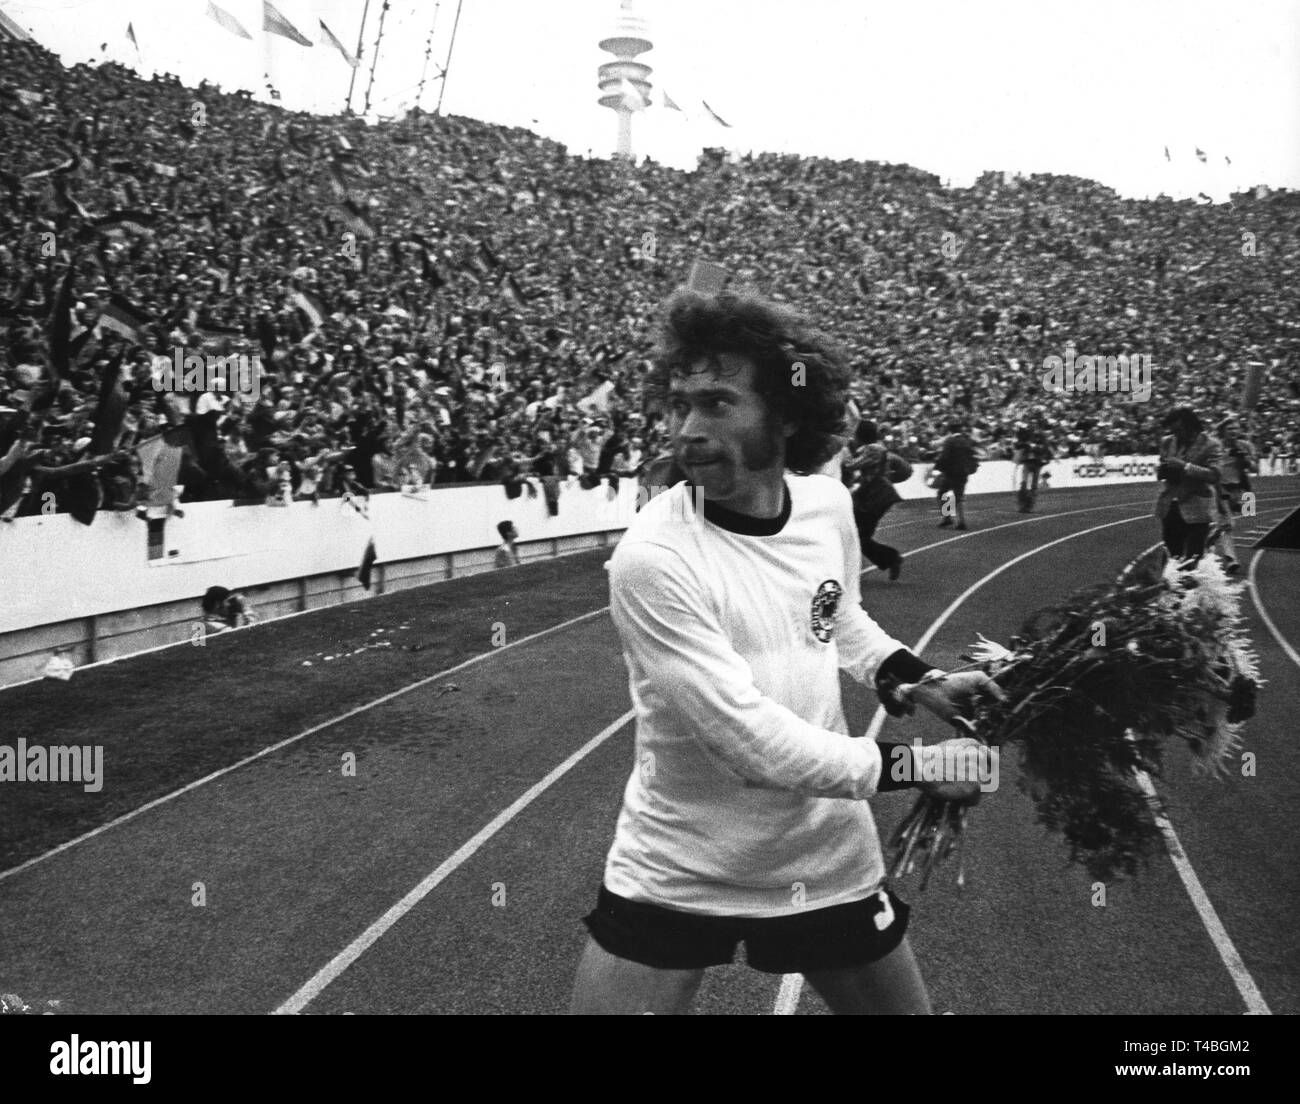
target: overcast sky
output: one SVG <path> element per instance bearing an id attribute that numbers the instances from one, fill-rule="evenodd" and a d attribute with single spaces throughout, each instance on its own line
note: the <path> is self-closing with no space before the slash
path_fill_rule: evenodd
<path id="1" fill-rule="evenodd" d="M 1300 189 L 1300 0 L 638 0 L 637 9 L 649 22 L 654 48 L 639 59 L 652 66 L 655 104 L 634 122 L 635 151 L 688 167 L 703 146 L 777 150 L 914 164 L 961 186 L 985 169 L 1068 173 L 1102 181 L 1128 196 L 1210 194 L 1217 199 L 1256 183 Z M 616 116 L 597 104 L 596 67 L 610 59 L 596 46 L 618 15 L 619 0 L 464 0 L 442 110 L 534 129 L 566 143 L 572 152 L 608 156 L 615 142 Z M 237 39 L 206 16 L 207 0 L 0 0 L 0 8 L 70 62 L 106 56 L 150 73 L 156 69 L 262 93 L 268 58 L 286 107 L 335 112 L 344 105 L 352 69 L 329 47 L 305 48 L 261 33 L 262 0 L 220 0 L 256 39 Z M 371 103 L 381 113 L 395 114 L 414 103 L 431 26 L 434 50 L 422 105 L 432 111 L 456 11 L 457 0 L 393 0 L 388 12 Z M 365 0 L 279 0 L 278 8 L 314 42 L 321 18 L 354 51 Z M 382 1 L 372 0 L 353 107 L 361 109 Z M 694 120 L 658 106 L 664 89 Z M 725 129 L 704 115 L 703 99 L 733 126 Z M 130 20 L 140 41 L 140 62 L 124 35 Z"/>

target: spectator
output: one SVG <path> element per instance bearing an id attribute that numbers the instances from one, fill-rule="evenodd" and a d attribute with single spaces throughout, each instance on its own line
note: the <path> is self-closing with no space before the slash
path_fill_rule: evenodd
<path id="1" fill-rule="evenodd" d="M 513 523 L 509 520 L 498 523 L 497 528 L 503 543 L 497 548 L 494 559 L 494 567 L 498 569 L 520 565 L 515 545 L 518 535 L 517 531 Z"/>
<path id="2" fill-rule="evenodd" d="M 220 586 L 212 586 L 206 591 L 201 601 L 201 606 L 204 617 L 204 628 L 206 632 L 220 632 L 257 623 L 258 617 L 248 600 L 241 594 Z"/>
<path id="3" fill-rule="evenodd" d="M 963 531 L 968 528 L 964 516 L 964 498 L 967 479 L 979 468 L 974 443 L 966 433 L 963 422 L 955 421 L 949 425 L 949 434 L 941 443 L 938 456 L 935 462 L 935 470 L 940 474 L 936 488 L 939 496 L 941 517 L 939 527 L 951 527 L 955 516 L 957 530 Z"/>
<path id="4" fill-rule="evenodd" d="M 362 490 L 390 485 L 382 448 L 427 423 L 434 483 L 505 477 L 516 448 L 525 458 L 556 449 L 550 476 L 613 474 L 621 462 L 600 455 L 612 432 L 637 433 L 645 456 L 664 452 L 662 422 L 631 423 L 642 402 L 647 317 L 703 250 L 723 263 L 736 279 L 793 302 L 814 301 L 847 346 L 857 407 L 879 423 L 885 447 L 911 463 L 935 460 L 949 419 L 962 417 L 990 456 L 1011 457 L 1016 423 L 1033 423 L 1067 456 L 1157 451 L 1161 429 L 1148 404 L 1105 393 L 1049 394 L 1041 384 L 1041 365 L 1072 343 L 1080 354 L 1150 354 L 1165 401 L 1220 410 L 1241 390 L 1249 363 L 1272 366 L 1253 418 L 1276 471 L 1293 467 L 1300 400 L 1300 333 L 1290 322 L 1300 289 L 1300 207 L 1293 192 L 1234 196 L 1233 206 L 1122 199 L 1096 182 L 1039 173 L 1008 190 L 997 173 L 957 189 L 911 167 L 770 154 L 702 160 L 694 172 L 587 160 L 530 133 L 454 116 L 424 116 L 367 127 L 353 119 L 300 116 L 207 86 L 192 90 L 166 74 L 145 81 L 116 64 L 65 66 L 39 46 L 0 41 L 0 114 L 14 187 L 0 190 L 0 456 L 12 450 L 18 412 L 44 403 L 51 356 L 48 326 L 64 263 L 15 246 L 52 226 L 78 237 L 87 225 L 43 180 L 23 179 L 63 162 L 71 142 L 82 164 L 65 175 L 68 194 L 93 218 L 132 207 L 150 214 L 150 233 L 125 229 L 84 243 L 74 284 L 77 326 L 114 348 L 97 322 L 111 294 L 126 297 L 144 316 L 142 354 L 259 355 L 266 384 L 252 402 L 155 395 L 147 376 L 132 370 L 129 418 L 115 447 L 130 447 L 165 424 L 192 424 L 182 472 L 186 499 L 265 496 L 267 477 L 248 478 L 247 452 L 284 449 L 301 493 L 304 458 L 341 449 Z M 65 429 L 75 443 L 97 406 L 99 351 L 87 340 L 46 409 L 33 411 L 32 450 L 52 449 Z M 351 263 L 338 263 L 342 215 L 317 151 L 337 149 L 341 134 L 354 148 L 335 168 L 372 214 L 378 234 Z M 1269 250 L 1250 264 L 1209 244 L 1236 236 L 1243 217 Z M 568 456 L 580 402 L 605 419 L 594 458 L 585 434 Z M 960 268 L 934 261 L 933 241 L 954 225 L 965 228 Z M 633 255 L 625 228 L 652 219 L 660 247 L 653 259 Z M 197 98 L 210 106 L 202 142 L 175 133 Z M 342 493 L 339 472 L 324 470 L 316 494 Z M 321 305 L 319 321 L 299 310 L 299 294 Z M 42 93 L 40 105 L 25 104 L 17 88 Z M 864 224 L 863 201 L 882 215 Z M 432 180 L 441 206 L 429 216 Z M 104 467 L 98 484 L 121 478 Z"/>

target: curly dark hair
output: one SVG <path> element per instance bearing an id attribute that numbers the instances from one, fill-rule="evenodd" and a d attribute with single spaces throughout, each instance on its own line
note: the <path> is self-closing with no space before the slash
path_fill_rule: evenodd
<path id="1" fill-rule="evenodd" d="M 1193 408 L 1189 406 L 1175 406 L 1161 420 L 1162 428 L 1176 430 L 1181 426 L 1185 426 L 1189 436 L 1195 436 L 1204 431 L 1204 424 Z"/>
<path id="2" fill-rule="evenodd" d="M 232 593 L 229 589 L 219 586 L 213 586 L 208 589 L 202 599 L 202 609 L 205 614 L 213 614 L 220 610 Z"/>
<path id="3" fill-rule="evenodd" d="M 849 366 L 841 348 L 794 310 L 749 294 L 726 292 L 711 297 L 683 288 L 666 301 L 645 389 L 651 401 L 666 402 L 671 380 L 704 369 L 727 375 L 717 358 L 722 353 L 745 357 L 756 365 L 756 388 L 774 421 L 796 425 L 796 430 L 786 441 L 786 468 L 798 474 L 809 474 L 838 452 L 847 429 Z"/>

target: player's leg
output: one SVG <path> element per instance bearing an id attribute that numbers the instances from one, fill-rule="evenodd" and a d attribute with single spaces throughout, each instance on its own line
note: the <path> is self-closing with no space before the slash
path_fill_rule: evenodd
<path id="1" fill-rule="evenodd" d="M 1210 523 L 1184 523 L 1184 553 L 1187 559 L 1194 564 L 1198 562 L 1205 552 L 1210 529 Z"/>
<path id="2" fill-rule="evenodd" d="M 1161 523 L 1161 533 L 1163 542 L 1171 558 L 1182 559 L 1184 555 L 1185 528 L 1180 509 L 1176 503 L 1171 503 L 1166 514 Z"/>
<path id="3" fill-rule="evenodd" d="M 954 525 L 949 504 L 949 498 L 950 486 L 946 477 L 941 475 L 936 487 L 938 499 L 939 510 L 941 518 L 938 527 L 945 528 Z"/>
<path id="4" fill-rule="evenodd" d="M 887 570 L 892 568 L 898 556 L 897 550 L 875 541 L 874 534 L 882 515 L 868 511 L 855 511 L 854 515 L 859 537 L 860 549 L 863 556 L 879 570 Z"/>
<path id="5" fill-rule="evenodd" d="M 579 963 L 570 1012 L 576 1015 L 591 1015 L 686 1014 L 703 978 L 704 969 L 686 970 L 659 969 L 618 957 L 605 950 L 590 936 Z"/>
<path id="6" fill-rule="evenodd" d="M 869 964 L 806 973 L 804 977 L 835 1014 L 903 1014 L 932 1015 L 931 1004 L 908 940 L 905 936 L 901 943 L 885 957 Z"/>

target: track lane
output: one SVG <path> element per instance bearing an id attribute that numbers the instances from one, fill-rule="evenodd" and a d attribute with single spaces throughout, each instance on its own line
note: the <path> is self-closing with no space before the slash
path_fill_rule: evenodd
<path id="1" fill-rule="evenodd" d="M 137 842 L 124 843 L 119 852 L 131 857 L 126 862 L 103 854 L 88 857 L 73 873 L 63 872 L 41 880 L 43 884 L 32 896 L 62 909 L 69 887 L 83 887 L 77 906 L 69 911 L 69 922 L 59 929 L 60 946 L 75 948 L 79 934 L 95 927 L 115 936 L 134 919 L 156 913 L 157 926 L 171 933 L 162 940 L 179 939 L 183 950 L 203 949 L 202 962 L 187 972 L 183 957 L 150 961 L 154 942 L 146 938 L 135 944 L 108 940 L 115 949 L 104 963 L 94 955 L 64 955 L 66 970 L 38 976 L 28 990 L 58 996 L 45 983 L 60 976 L 95 980 L 125 976 L 141 961 L 149 964 L 144 972 L 135 967 L 135 986 L 111 986 L 97 1006 L 71 1001 L 73 1007 L 86 1010 L 267 1011 L 274 1002 L 263 1000 L 270 983 L 259 983 L 265 974 L 275 976 L 283 996 L 286 977 L 303 976 L 302 966 L 321 962 L 321 949 L 338 947 L 340 931 L 351 925 L 368 923 L 380 907 L 394 900 L 433 866 L 430 853 L 421 848 L 416 862 L 407 863 L 400 845 L 395 848 L 387 829 L 395 822 L 411 830 L 432 831 L 420 817 L 419 806 L 442 800 L 461 813 L 442 822 L 441 834 L 447 854 L 560 757 L 557 742 L 572 744 L 588 737 L 595 728 L 592 703 L 599 705 L 609 694 L 592 692 L 593 680 L 603 684 L 604 678 L 586 670 L 588 692 L 564 701 L 574 656 L 565 663 L 554 663 L 548 670 L 553 682 L 535 701 L 561 698 L 563 726 L 573 727 L 572 716 L 583 717 L 583 729 L 570 740 L 567 732 L 549 743 L 545 752 L 553 757 L 544 765 L 539 747 L 521 743 L 514 748 L 523 767 L 463 793 L 456 784 L 443 791 L 423 773 L 421 764 L 389 749 L 394 774 L 372 779 L 383 807 L 360 817 L 369 827 L 369 836 L 348 820 L 356 811 L 341 814 L 314 792 L 301 793 L 290 785 L 294 800 L 287 800 L 284 784 L 294 771 L 271 771 L 276 777 L 266 789 L 238 778 L 245 773 L 262 774 L 264 765 L 245 769 L 226 780 L 226 816 L 216 807 L 190 806 L 196 795 L 186 795 L 183 814 L 163 825 L 153 823 Z M 533 883 L 537 889 L 530 898 L 527 878 L 522 883 L 513 871 L 506 882 L 508 903 L 504 908 L 492 906 L 493 912 L 482 914 L 478 891 L 470 895 L 464 915 L 483 925 L 481 936 L 490 942 L 492 931 L 503 930 L 504 948 L 518 950 L 518 937 L 504 921 L 518 915 L 514 907 L 520 900 L 512 888 L 524 887 L 524 901 L 534 902 L 520 911 L 561 921 L 580 947 L 581 932 L 574 920 L 589 906 L 586 900 L 598 879 L 630 753 L 630 733 L 624 744 L 618 736 L 610 743 L 623 747 L 606 788 L 609 800 L 593 799 L 593 791 L 580 789 L 578 803 L 561 803 L 550 820 L 533 830 L 534 849 L 542 843 L 568 857 L 569 874 L 560 878 L 562 884 L 572 880 L 576 852 L 569 844 L 589 834 L 596 841 L 592 857 L 595 876 L 584 881 L 580 891 L 556 913 L 549 913 L 542 901 L 555 901 L 554 890 L 548 898 L 544 879 Z M 214 853 L 226 861 L 213 884 L 246 884 L 250 892 L 238 894 L 242 905 L 233 912 L 224 909 L 219 927 L 234 925 L 243 929 L 229 940 L 211 926 L 187 924 L 171 907 L 176 877 L 195 864 L 209 869 Z M 927 600 L 925 577 L 943 578 L 942 593 L 950 594 L 961 578 L 928 558 L 937 554 L 931 551 L 916 561 L 915 574 L 896 584 L 874 583 L 865 590 L 869 608 L 889 626 L 901 623 L 881 611 L 891 603 L 899 603 L 899 613 L 909 625 L 920 623 Z M 360 726 L 361 738 L 342 729 L 333 740 L 312 739 L 323 754 L 304 758 L 322 765 L 322 773 L 333 769 L 329 757 L 351 741 L 371 739 L 376 747 L 386 747 L 384 732 L 418 730 L 430 711 L 437 717 L 448 699 L 429 707 L 419 694 L 395 716 L 377 714 Z M 543 1006 L 516 1007 L 518 999 L 539 998 L 556 977 L 554 962 L 536 978 L 506 957 L 497 969 L 486 972 L 497 980 L 501 1010 L 531 1011 Z M 736 989 L 728 973 L 751 980 L 772 981 L 736 967 L 729 971 L 718 971 L 701 997 L 702 1010 L 738 1010 L 746 1004 L 746 988 Z M 470 737 L 493 728 L 488 719 L 501 700 L 491 701 L 486 687 L 475 688 L 476 699 L 454 697 L 466 707 L 457 713 L 454 726 L 469 726 Z M 481 952 L 475 930 L 452 926 L 462 937 L 451 941 L 456 957 L 468 956 L 475 968 L 470 976 L 482 976 L 481 965 L 497 961 Z M 984 518 L 984 530 L 958 535 L 961 539 L 947 546 L 955 569 L 964 569 L 975 539 L 982 548 L 997 538 Z M 562 958 L 559 990 L 550 994 L 552 1011 L 566 1001 L 574 958 L 558 953 L 564 937 L 556 939 L 552 928 L 550 942 L 538 944 Z M 170 872 L 165 886 L 125 894 L 130 906 L 114 910 L 113 901 L 135 877 L 147 884 L 156 868 Z M 625 677 L 609 625 L 602 618 L 608 637 L 595 645 L 595 656 L 614 657 L 613 679 L 625 699 Z M 411 958 L 405 967 L 385 976 L 382 971 L 371 991 L 377 994 L 387 993 L 386 1005 L 404 1002 L 391 991 L 398 981 L 408 980 Z M 1077 516 L 1056 523 L 1049 514 L 1021 518 L 1003 534 L 1035 533 L 1042 524 L 1078 526 Z M 319 849 L 322 854 L 305 863 L 278 844 L 268 850 L 255 841 L 258 833 L 296 842 L 288 850 Z M 502 671 L 491 689 L 529 685 L 526 671 Z M 534 686 L 530 686 L 518 711 L 535 719 L 547 713 L 535 707 Z M 363 1001 L 337 1011 L 408 1011 L 409 1007 L 372 1006 Z M 40 955 L 35 945 L 18 950 L 16 957 L 20 965 Z M 435 939 L 427 951 L 441 957 L 446 954 L 447 941 Z M 333 836 L 343 829 L 347 844 L 340 855 L 334 852 Z M 458 900 L 454 876 L 437 894 Z M 493 745 L 475 747 L 478 762 L 489 762 Z M 0 977 L 7 977 L 14 959 L 7 954 L 0 961 Z M 566 827 L 586 829 L 573 838 L 561 832 L 561 840 L 553 842 L 556 834 Z M 10 903 L 9 895 L 0 891 L 0 924 Z M 588 668 L 589 646 L 577 649 L 581 668 Z M 438 1003 L 425 1000 L 420 1010 L 452 1010 Z M 187 834 L 197 832 L 204 838 L 192 846 L 183 844 Z M 382 872 L 373 870 L 375 854 L 385 858 Z M 764 990 L 754 1011 L 761 1011 L 771 992 Z M 468 984 L 462 992 L 472 996 L 483 991 Z M 318 908 L 326 911 L 321 918 L 303 916 Z M 1015 604 L 1022 613 L 1028 606 L 1019 595 Z M 1045 598 L 1057 597 L 1062 591 L 1058 584 Z M 300 803 L 304 808 L 287 814 L 286 807 Z M 232 962 L 236 968 L 228 976 L 219 976 Z M 280 945 L 293 943 L 293 953 L 284 953 Z M 415 772 L 403 782 L 403 768 Z M 192 921 L 202 910 L 184 913 Z M 1100 577 L 1091 569 L 1085 582 Z M 417 809 L 406 814 L 403 801 Z M 116 865 L 111 876 L 104 877 L 105 869 Z M 1007 519 L 1018 518 L 1013 510 L 1007 510 Z M 277 912 L 268 923 L 267 908 Z M 985 552 L 979 553 L 979 562 L 985 565 Z M 449 972 L 465 981 L 458 969 Z M 139 992 L 152 989 L 154 998 Z M 307 907 L 295 911 L 296 901 Z M 531 868 L 537 873 L 536 855 Z M 488 886 L 503 880 L 496 876 Z M 319 816 L 309 812 L 319 806 Z M 554 956 L 542 954 L 547 963 Z M 167 908 L 158 907 L 165 897 Z M 1020 528 L 1028 520 L 1036 524 Z M 426 998 L 438 990 L 426 990 Z M 483 1011 L 485 1006 L 465 1010 Z M 510 979 L 520 979 L 516 988 Z"/>
<path id="2" fill-rule="evenodd" d="M 576 919 L 589 909 L 599 879 L 630 762 L 630 741 L 603 746 L 514 822 L 405 919 L 314 1002 L 310 1010 L 319 1013 L 390 1009 L 393 978 L 404 969 L 414 975 L 405 1011 L 416 1013 L 482 1011 L 479 1001 L 490 1001 L 489 1010 L 505 1012 L 560 1011 L 566 1006 L 576 958 L 584 937 Z M 732 965 L 709 973 L 696 1005 L 701 1013 L 769 1012 L 778 979 Z M 917 607 L 926 603 L 935 615 L 947 604 L 947 589 L 909 595 L 912 625 L 918 621 Z M 954 563 L 931 562 L 949 583 L 956 578 L 956 557 L 964 542 L 943 545 Z M 445 946 L 480 948 L 472 964 L 439 952 Z M 506 906 L 493 908 L 489 887 L 495 884 L 506 887 Z M 538 856 L 534 840 L 561 834 L 546 854 Z M 1052 538 L 1072 533 L 1077 517 L 1058 522 Z M 474 933 L 481 924 L 490 933 L 491 946 L 483 948 Z M 964 567 L 982 574 L 987 565 L 983 556 Z M 858 731 L 865 727 L 866 710 L 859 707 Z M 597 802 L 595 816 L 576 811 Z M 508 977 L 518 980 L 514 989 L 502 981 Z M 546 948 L 541 959 L 529 949 Z M 918 565 L 938 551 L 917 558 Z M 537 862 L 549 864 L 539 873 Z M 1020 544 L 1009 546 L 1018 555 Z"/>

